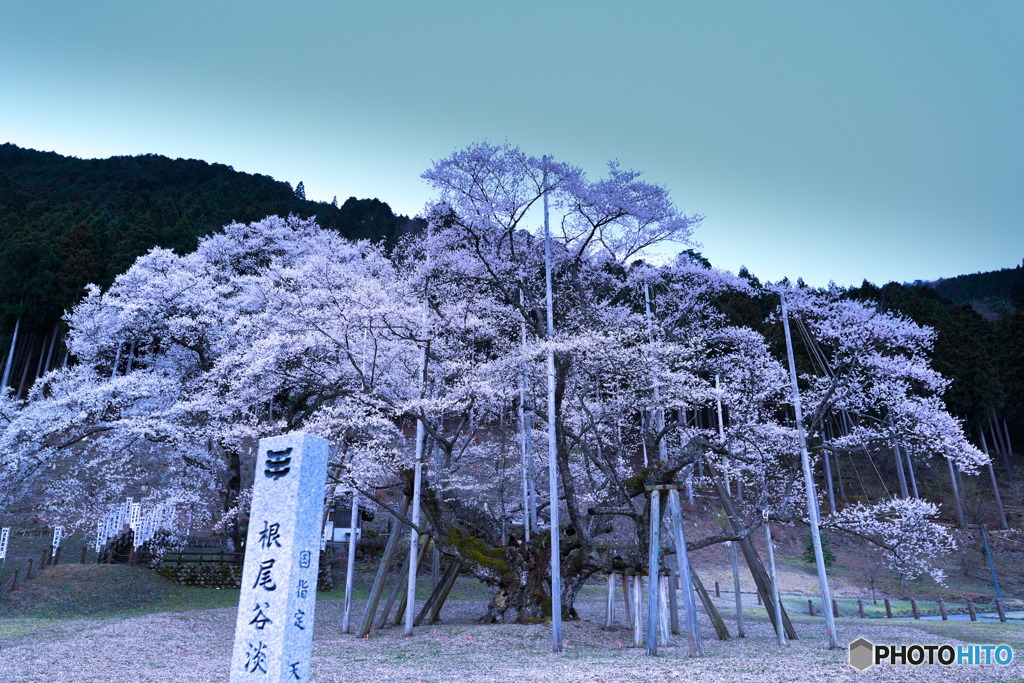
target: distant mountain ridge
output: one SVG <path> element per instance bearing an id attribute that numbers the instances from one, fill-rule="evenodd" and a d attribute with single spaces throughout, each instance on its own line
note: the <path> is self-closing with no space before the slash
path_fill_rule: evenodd
<path id="1" fill-rule="evenodd" d="M 923 283 L 956 304 L 969 304 L 990 319 L 996 317 L 1000 311 L 1013 311 L 1020 308 L 1020 301 L 1024 296 L 1024 261 L 1020 266 L 992 271 L 961 275 L 931 282 Z"/>

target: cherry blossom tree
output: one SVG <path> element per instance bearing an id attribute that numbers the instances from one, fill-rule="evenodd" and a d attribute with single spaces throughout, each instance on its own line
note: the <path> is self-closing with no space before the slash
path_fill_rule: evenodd
<path id="1" fill-rule="evenodd" d="M 786 369 L 777 339 L 734 322 L 722 302 L 728 297 L 776 297 L 783 290 L 815 362 L 801 377 L 807 450 L 815 460 L 834 453 L 853 454 L 900 440 L 921 456 L 950 460 L 968 474 L 986 463 L 939 401 L 947 383 L 928 365 L 931 331 L 846 298 L 838 288 L 821 291 L 784 284 L 756 290 L 749 281 L 714 269 L 689 252 L 660 263 L 648 258 L 650 248 L 673 241 L 686 245 L 701 217 L 680 212 L 663 188 L 611 163 L 605 177 L 592 181 L 579 168 L 506 145 L 475 144 L 434 163 L 424 176 L 438 194 L 427 208 L 430 230 L 408 237 L 390 254 L 292 217 L 226 226 L 185 256 L 154 248 L 104 291 L 94 288 L 66 318 L 73 362 L 37 381 L 27 402 L 0 396 L 0 442 L 12 464 L 0 474 L 0 491 L 8 502 L 30 489 L 43 494 L 51 511 L 86 526 L 111 502 L 146 485 L 146 495 L 197 504 L 216 496 L 218 513 L 243 522 L 253 446 L 260 437 L 301 428 L 333 442 L 329 486 L 355 487 L 393 512 L 394 493 L 410 496 L 417 424 L 428 441 L 421 530 L 491 589 L 488 620 L 524 621 L 549 614 L 551 534 L 559 535 L 563 616 L 574 617 L 573 600 L 589 576 L 620 563 L 644 563 L 650 510 L 643 485 L 690 480 L 717 493 L 729 523 L 723 532 L 689 540 L 690 550 L 750 536 L 764 519 L 806 524 L 808 510 L 798 485 L 800 462 Z M 825 528 L 863 537 L 886 551 L 890 565 L 905 574 L 936 573 L 934 562 L 952 543 L 931 502 L 900 499 L 846 507 L 824 518 Z M 546 391 L 548 350 L 554 351 L 557 502 L 539 496 L 540 527 L 527 541 L 519 526 L 532 513 L 518 491 L 514 443 L 520 409 L 533 417 L 526 439 L 543 448 L 548 417 L 537 398 Z M 553 210 L 554 338 L 546 332 L 544 246 L 537 229 L 545 196 Z M 564 511 L 564 524 L 550 528 L 551 505 Z M 840 414 L 849 428 L 837 434 L 826 429 Z M 707 419 L 724 405 L 722 429 Z"/>

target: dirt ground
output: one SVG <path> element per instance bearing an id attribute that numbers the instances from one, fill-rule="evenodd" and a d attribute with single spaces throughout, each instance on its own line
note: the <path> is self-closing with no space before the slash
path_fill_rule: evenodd
<path id="1" fill-rule="evenodd" d="M 1007 625 L 840 619 L 838 627 L 843 645 L 862 635 L 875 643 L 1010 642 L 1019 659 L 1007 667 L 876 667 L 859 674 L 846 664 L 847 650 L 826 650 L 822 620 L 793 614 L 801 639 L 782 649 L 777 645 L 769 623 L 752 608 L 747 621 L 747 638 L 718 642 L 708 621 L 702 616 L 704 659 L 687 658 L 684 638 L 677 636 L 653 658 L 630 646 L 632 633 L 624 629 L 603 630 L 603 597 L 596 585 L 577 603 L 584 621 L 565 623 L 563 653 L 551 654 L 549 625 L 479 625 L 474 622 L 484 610 L 481 601 L 449 601 L 442 613 L 443 623 L 418 629 L 412 638 L 403 637 L 400 628 L 386 627 L 361 640 L 340 632 L 341 600 L 319 600 L 311 671 L 316 681 L 439 681 L 574 681 L 587 682 L 684 680 L 719 681 L 939 681 L 1024 680 L 1024 627 Z M 0 680 L 5 682 L 52 681 L 224 681 L 228 679 L 235 613 L 233 607 L 93 619 L 0 618 Z M 353 614 L 361 614 L 362 603 L 356 600 Z"/>

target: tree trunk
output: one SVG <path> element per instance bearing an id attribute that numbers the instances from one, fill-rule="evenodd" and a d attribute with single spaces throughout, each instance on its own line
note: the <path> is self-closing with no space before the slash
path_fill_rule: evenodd
<path id="1" fill-rule="evenodd" d="M 237 449 L 231 448 L 227 450 L 227 467 L 223 506 L 223 511 L 226 512 L 237 506 L 241 490 L 241 471 L 240 456 Z M 241 514 L 237 514 L 233 522 L 226 530 L 228 536 L 233 543 L 236 550 L 240 548 L 247 532 L 247 525 L 243 525 L 241 521 Z M 215 444 L 214 448 L 219 448 Z"/>

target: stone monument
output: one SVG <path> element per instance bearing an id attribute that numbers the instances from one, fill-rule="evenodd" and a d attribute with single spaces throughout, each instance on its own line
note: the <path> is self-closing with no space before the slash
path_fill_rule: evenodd
<path id="1" fill-rule="evenodd" d="M 245 681 L 304 681 L 310 679 L 310 663 L 329 441 L 301 432 L 260 440 L 247 538 L 230 679 L 233 683 Z"/>

